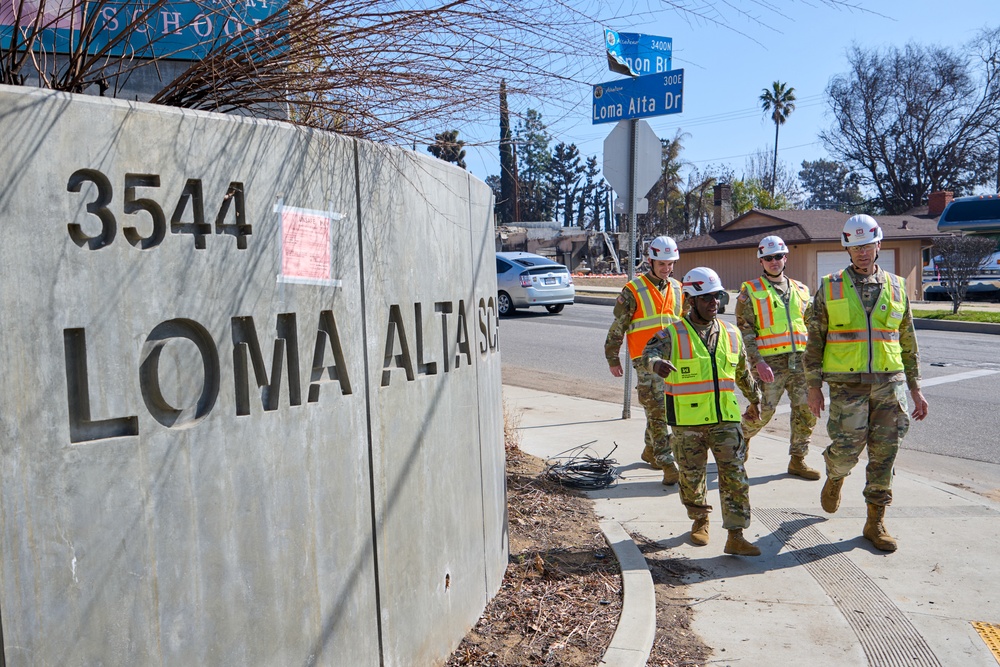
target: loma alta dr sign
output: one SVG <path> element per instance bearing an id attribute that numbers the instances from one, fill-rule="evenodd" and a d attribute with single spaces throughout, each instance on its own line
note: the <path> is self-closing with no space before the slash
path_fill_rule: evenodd
<path id="1" fill-rule="evenodd" d="M 593 86 L 592 122 L 596 124 L 678 113 L 682 112 L 682 100 L 684 69 L 679 69 L 657 74 L 651 74 L 635 78 L 618 80 L 599 84 Z"/>

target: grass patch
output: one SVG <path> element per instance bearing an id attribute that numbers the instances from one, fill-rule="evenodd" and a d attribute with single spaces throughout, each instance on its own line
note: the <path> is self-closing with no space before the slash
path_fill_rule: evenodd
<path id="1" fill-rule="evenodd" d="M 962 310 L 957 314 L 952 314 L 952 310 L 923 310 L 913 309 L 913 317 L 918 318 L 969 322 L 1000 323 L 1000 312 L 982 311 L 978 311 L 972 310 L 968 311 Z"/>

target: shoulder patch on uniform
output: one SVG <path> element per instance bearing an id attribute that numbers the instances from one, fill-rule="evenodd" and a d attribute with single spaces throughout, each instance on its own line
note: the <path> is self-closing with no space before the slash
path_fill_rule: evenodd
<path id="1" fill-rule="evenodd" d="M 625 299 L 623 295 L 619 295 L 617 298 L 617 303 L 621 304 L 625 303 Z"/>
<path id="2" fill-rule="evenodd" d="M 661 330 L 657 332 L 654 336 L 661 339 L 665 338 L 669 335 L 666 329 L 661 329 Z"/>
<path id="3" fill-rule="evenodd" d="M 743 302 L 747 301 L 749 298 L 749 296 L 746 291 L 741 291 L 738 296 L 737 299 L 738 301 Z"/>

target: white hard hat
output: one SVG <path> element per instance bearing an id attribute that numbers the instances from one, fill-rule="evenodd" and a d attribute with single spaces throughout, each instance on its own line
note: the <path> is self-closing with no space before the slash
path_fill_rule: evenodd
<path id="1" fill-rule="evenodd" d="M 714 270 L 706 267 L 696 267 L 688 272 L 683 279 L 683 289 L 684 293 L 690 296 L 698 296 L 723 291 L 725 290 L 718 275 Z"/>
<path id="2" fill-rule="evenodd" d="M 782 254 L 787 254 L 788 250 L 784 241 L 778 236 L 773 235 L 764 237 L 759 243 L 757 254 L 758 259 L 771 255 Z"/>
<path id="3" fill-rule="evenodd" d="M 871 216 L 864 214 L 860 214 L 850 217 L 845 223 L 842 236 L 842 247 L 849 247 L 865 245 L 877 242 L 883 240 L 883 233 L 877 221 Z"/>
<path id="4" fill-rule="evenodd" d="M 679 259 L 679 252 L 676 242 L 671 238 L 667 236 L 658 236 L 649 245 L 647 249 L 647 255 L 650 260 L 671 261 Z"/>

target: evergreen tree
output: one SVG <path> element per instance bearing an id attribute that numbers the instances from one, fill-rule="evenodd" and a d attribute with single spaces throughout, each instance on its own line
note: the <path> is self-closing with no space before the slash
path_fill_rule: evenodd
<path id="1" fill-rule="evenodd" d="M 500 157 L 500 193 L 497 199 L 497 210 L 501 224 L 508 224 L 519 220 L 517 202 L 517 185 L 518 181 L 515 145 L 511 131 L 506 86 L 506 82 L 501 79 L 500 88 L 500 143 L 499 147 Z"/>
<path id="2" fill-rule="evenodd" d="M 555 146 L 550 162 L 549 172 L 556 217 L 562 220 L 562 227 L 571 227 L 574 222 L 574 214 L 580 189 L 580 180 L 585 169 L 581 162 L 579 150 L 574 144 L 566 144 L 561 142 Z"/>
<path id="3" fill-rule="evenodd" d="M 553 219 L 554 205 L 551 195 L 550 167 L 551 157 L 549 146 L 551 139 L 540 113 L 532 109 L 528 109 L 525 116 L 518 124 L 515 134 L 517 147 L 518 179 L 518 203 L 520 219 L 524 221 L 545 221 Z"/>
<path id="4" fill-rule="evenodd" d="M 580 190 L 579 201 L 577 208 L 577 226 L 586 229 L 600 229 L 600 210 L 596 206 L 595 193 L 598 187 L 598 177 L 601 170 L 596 156 L 590 156 L 586 161 L 583 172 L 584 182 Z"/>
<path id="5" fill-rule="evenodd" d="M 858 176 L 842 163 L 823 159 L 813 161 L 803 160 L 799 178 L 805 188 L 810 194 L 803 206 L 808 209 L 833 209 L 846 212 L 858 211 L 865 201 L 860 189 Z"/>

